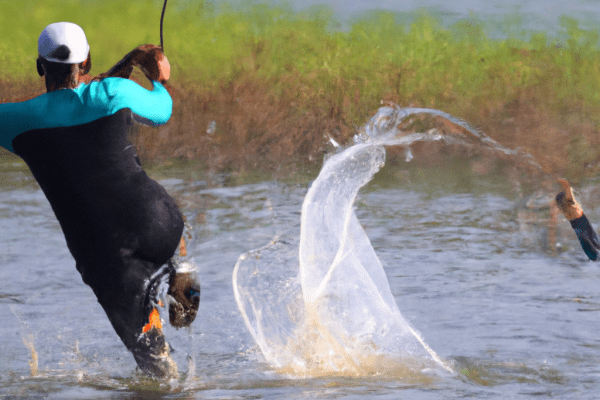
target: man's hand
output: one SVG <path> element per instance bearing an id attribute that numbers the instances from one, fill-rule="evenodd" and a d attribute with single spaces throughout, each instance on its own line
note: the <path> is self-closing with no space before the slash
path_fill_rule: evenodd
<path id="1" fill-rule="evenodd" d="M 165 83 L 170 77 L 170 63 L 160 47 L 150 44 L 145 45 L 139 46 L 132 52 L 136 52 L 132 61 L 133 65 L 137 65 L 139 67 L 149 80 Z"/>
<path id="2" fill-rule="evenodd" d="M 170 78 L 170 65 L 168 60 L 159 46 L 149 44 L 139 46 L 133 50 L 108 71 L 95 77 L 94 80 L 100 80 L 109 77 L 116 77 L 129 78 L 133 70 L 133 66 L 138 66 L 148 79 L 152 81 L 158 81 L 164 84 Z"/>

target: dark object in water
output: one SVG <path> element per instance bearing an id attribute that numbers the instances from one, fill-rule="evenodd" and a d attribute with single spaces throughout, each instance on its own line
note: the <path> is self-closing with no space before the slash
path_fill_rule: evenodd
<path id="1" fill-rule="evenodd" d="M 556 204 L 563 214 L 569 221 L 576 234 L 585 253 L 591 261 L 595 261 L 599 259 L 600 241 L 596 233 L 591 224 L 585 215 L 581 207 L 574 197 L 572 189 L 567 181 L 563 179 L 559 179 L 559 183 L 563 186 L 564 191 L 557 194 L 556 199 Z"/>
<path id="2" fill-rule="evenodd" d="M 168 298 L 169 308 L 169 318 L 170 324 L 176 328 L 187 327 L 193 322 L 197 314 L 200 302 L 200 285 L 195 270 L 191 264 L 186 263 L 182 263 L 172 260 L 173 266 L 169 280 Z"/>

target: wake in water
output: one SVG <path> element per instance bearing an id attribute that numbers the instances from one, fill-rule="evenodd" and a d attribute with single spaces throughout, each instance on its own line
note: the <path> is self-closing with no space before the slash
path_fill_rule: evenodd
<path id="1" fill-rule="evenodd" d="M 318 177 L 311 186 L 303 203 L 300 232 L 292 232 L 287 236 L 275 239 L 271 244 L 240 256 L 233 272 L 233 288 L 238 306 L 249 330 L 267 361 L 280 371 L 297 376 L 347 375 L 352 376 L 384 374 L 409 380 L 428 370 L 453 372 L 451 365 L 439 357 L 425 342 L 421 336 L 403 317 L 396 304 L 383 268 L 353 209 L 353 203 L 358 192 L 385 163 L 385 145 L 408 145 L 422 141 L 438 141 L 461 146 L 475 146 L 495 153 L 499 156 L 514 158 L 527 167 L 542 174 L 542 169 L 531 157 L 505 148 L 459 119 L 437 110 L 391 107 L 381 107 L 355 137 L 355 144 L 341 151 L 327 159 Z M 407 134 L 398 127 L 409 115 L 423 113 L 440 116 L 464 128 L 466 133 L 442 134 L 433 132 Z"/>

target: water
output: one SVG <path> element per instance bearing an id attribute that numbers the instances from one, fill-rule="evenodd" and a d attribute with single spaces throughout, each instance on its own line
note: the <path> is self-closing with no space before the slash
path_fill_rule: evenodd
<path id="1" fill-rule="evenodd" d="M 327 158 L 316 180 L 312 183 L 303 203 L 300 234 L 293 232 L 275 240 L 267 246 L 242 255 L 238 260 L 233 275 L 233 286 L 235 297 L 245 322 L 266 360 L 275 368 L 297 377 L 338 375 L 345 376 L 391 375 L 400 379 L 436 372 L 455 372 L 453 367 L 439 357 L 424 341 L 421 335 L 404 319 L 393 298 L 385 272 L 353 209 L 358 190 L 373 178 L 385 162 L 385 146 L 403 146 L 407 162 L 413 158 L 411 146 L 420 143 L 437 145 L 441 143 L 468 149 L 485 149 L 495 157 L 509 156 L 515 166 L 522 164 L 545 178 L 542 168 L 528 155 L 521 155 L 503 147 L 465 122 L 438 110 L 407 108 L 391 105 L 381 108 L 355 137 L 355 144 L 344 149 L 338 146 L 338 153 Z M 444 117 L 462 127 L 467 132 L 442 134 L 438 131 L 408 134 L 396 128 L 417 112 Z"/>
<path id="2" fill-rule="evenodd" d="M 404 319 L 421 334 L 426 344 L 456 372 L 419 375 L 374 373 L 351 377 L 335 374 L 301 378 L 275 368 L 266 359 L 244 323 L 232 290 L 232 271 L 240 254 L 265 246 L 275 239 L 300 231 L 301 209 L 309 185 L 270 181 L 236 186 L 220 185 L 218 181 L 167 178 L 160 181 L 178 201 L 192 226 L 189 250 L 199 272 L 203 287 L 199 315 L 190 330 L 166 330 L 182 375 L 180 382 L 156 383 L 136 374 L 134 360 L 118 339 L 90 289 L 81 282 L 52 211 L 25 166 L 13 157 L 2 157 L 0 203 L 0 319 L 0 395 L 60 398 L 362 398 L 369 395 L 384 398 L 516 398 L 542 395 L 563 398 L 595 398 L 599 389 L 600 359 L 600 297 L 597 290 L 600 274 L 596 263 L 587 262 L 568 223 L 561 219 L 553 226 L 547 205 L 555 193 L 526 178 L 536 174 L 525 165 L 517 172 L 498 155 L 485 157 L 479 153 L 453 158 L 456 148 L 439 140 L 412 149 L 413 161 L 405 163 L 406 148 L 388 145 L 387 165 L 360 191 L 354 203 L 355 213 L 387 275 L 391 294 Z M 576 193 L 592 222 L 600 220 L 594 201 L 600 189 L 590 184 Z M 435 165 L 420 163 L 428 151 L 437 155 Z M 32 369 L 32 354 L 37 355 L 37 369 Z"/>
<path id="3" fill-rule="evenodd" d="M 517 34 L 523 30 L 532 31 L 543 31 L 555 35 L 560 34 L 564 28 L 561 24 L 561 17 L 566 16 L 578 20 L 582 28 L 589 29 L 597 29 L 600 18 L 600 3 L 588 0 L 576 0 L 568 2 L 556 0 L 462 0 L 458 1 L 428 0 L 422 1 L 364 0 L 260 0 L 254 2 L 281 5 L 290 4 L 295 11 L 308 11 L 312 8 L 324 5 L 332 11 L 334 19 L 345 29 L 352 20 L 362 17 L 370 13 L 382 11 L 396 13 L 401 19 L 410 16 L 416 10 L 423 10 L 439 19 L 446 26 L 474 17 L 486 24 L 486 32 L 494 36 L 510 33 Z M 249 3 L 243 0 L 218 0 L 211 2 L 218 6 L 225 3 L 237 5 Z"/>

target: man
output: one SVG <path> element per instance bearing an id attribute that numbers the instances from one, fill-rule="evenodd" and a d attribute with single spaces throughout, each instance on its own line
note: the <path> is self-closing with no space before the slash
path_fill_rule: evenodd
<path id="1" fill-rule="evenodd" d="M 198 283 L 186 272 L 178 273 L 172 258 L 181 240 L 184 222 L 175 202 L 159 184 L 148 177 L 141 167 L 134 146 L 126 139 L 134 121 L 160 126 L 169 120 L 172 109 L 172 99 L 163 85 L 170 76 L 169 62 L 158 46 L 146 45 L 136 48 L 110 70 L 92 80 L 88 74 L 91 68 L 91 57 L 85 33 L 76 24 L 61 22 L 48 25 L 39 36 L 37 67 L 39 75 L 45 77 L 47 93 L 22 103 L 0 104 L 0 144 L 24 159 L 49 201 L 63 231 L 68 246 L 84 282 L 92 288 L 114 328 L 143 371 L 157 377 L 177 377 L 177 367 L 170 355 L 170 348 L 165 340 L 157 307 L 160 303 L 158 286 L 169 281 L 170 321 L 176 327 L 190 325 L 198 310 L 200 290 Z M 153 84 L 153 90 L 149 91 L 128 79 L 134 66 L 138 66 Z"/>
<path id="2" fill-rule="evenodd" d="M 585 253 L 591 261 L 596 261 L 599 259 L 600 241 L 594 229 L 584 213 L 582 208 L 573 195 L 572 189 L 567 181 L 563 179 L 558 179 L 559 183 L 565 190 L 557 194 L 556 199 L 556 203 L 558 207 L 570 223 Z"/>

